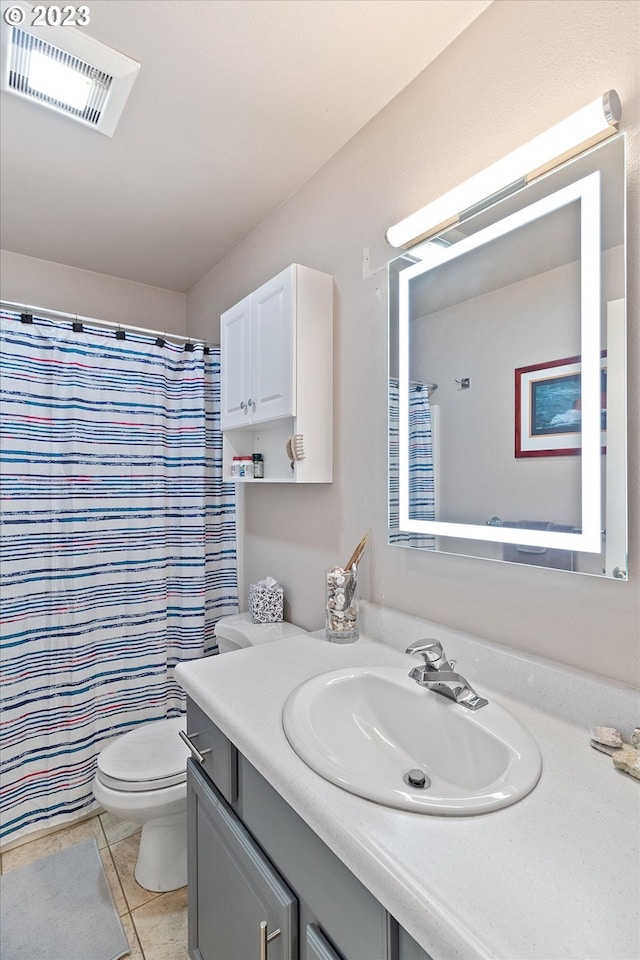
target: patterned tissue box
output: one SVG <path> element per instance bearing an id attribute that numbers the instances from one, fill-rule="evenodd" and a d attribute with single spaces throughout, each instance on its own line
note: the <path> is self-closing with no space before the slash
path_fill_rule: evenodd
<path id="1" fill-rule="evenodd" d="M 248 595 L 248 606 L 254 623 L 260 623 L 279 622 L 283 621 L 283 588 L 273 579 L 268 577 L 267 581 L 263 581 L 250 585 Z"/>

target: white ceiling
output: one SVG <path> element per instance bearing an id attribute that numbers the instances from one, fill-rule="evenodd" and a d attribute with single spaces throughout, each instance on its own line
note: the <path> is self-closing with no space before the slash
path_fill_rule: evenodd
<path id="1" fill-rule="evenodd" d="M 112 139 L 37 105 L 2 92 L 1 217 L 3 249 L 178 291 L 186 291 L 292 194 L 419 73 L 488 6 L 491 0 L 89 0 L 91 24 L 83 30 L 141 63 L 141 72 Z"/>

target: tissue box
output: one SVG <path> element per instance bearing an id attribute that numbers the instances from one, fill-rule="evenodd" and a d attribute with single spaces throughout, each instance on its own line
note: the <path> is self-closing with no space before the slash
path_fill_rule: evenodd
<path id="1" fill-rule="evenodd" d="M 248 606 L 254 623 L 260 623 L 279 622 L 283 621 L 283 588 L 271 577 L 258 583 L 249 585 Z"/>

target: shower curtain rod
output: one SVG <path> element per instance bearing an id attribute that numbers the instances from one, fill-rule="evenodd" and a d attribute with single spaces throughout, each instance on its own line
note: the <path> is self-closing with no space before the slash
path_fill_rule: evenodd
<path id="1" fill-rule="evenodd" d="M 425 383 L 423 382 L 410 380 L 409 385 L 417 392 L 419 392 L 426 388 L 427 393 L 430 394 L 439 388 L 437 383 Z"/>
<path id="2" fill-rule="evenodd" d="M 125 325 L 103 320 L 25 304 L 1 300 L 0 307 L 14 309 L 21 313 L 26 312 L 35 316 L 40 315 L 47 317 L 66 319 L 72 322 L 84 323 L 109 329 L 130 331 L 132 333 L 140 333 L 162 338 L 164 340 L 171 340 L 186 343 L 209 345 L 206 341 L 199 338 L 188 337 L 163 331 L 142 328 L 126 324 Z"/>

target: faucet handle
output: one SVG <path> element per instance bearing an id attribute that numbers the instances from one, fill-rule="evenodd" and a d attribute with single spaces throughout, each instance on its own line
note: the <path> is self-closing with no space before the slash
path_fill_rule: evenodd
<path id="1" fill-rule="evenodd" d="M 413 642 L 406 648 L 405 653 L 409 654 L 420 653 L 433 650 L 437 651 L 437 655 L 441 655 L 443 651 L 442 645 L 437 639 L 431 638 L 425 638 L 423 639 L 419 639 Z"/>
<path id="2" fill-rule="evenodd" d="M 405 653 L 412 654 L 419 654 L 423 657 L 425 664 L 435 669 L 448 668 L 451 666 L 448 661 L 443 649 L 442 645 L 437 639 L 431 638 L 424 639 L 415 641 L 406 648 Z"/>

